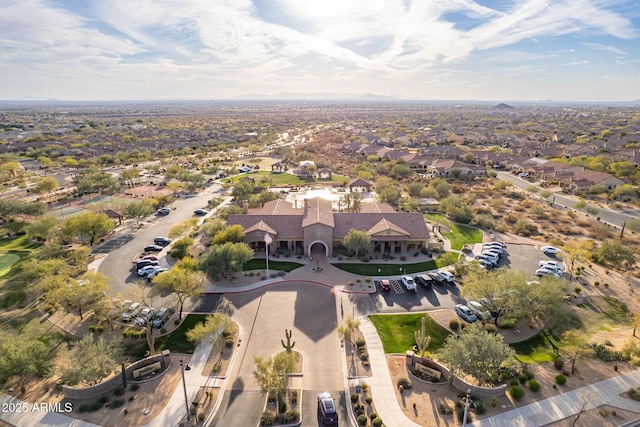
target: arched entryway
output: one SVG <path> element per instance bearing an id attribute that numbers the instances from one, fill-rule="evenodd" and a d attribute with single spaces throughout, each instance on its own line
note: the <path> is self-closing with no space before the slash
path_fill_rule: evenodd
<path id="1" fill-rule="evenodd" d="M 326 244 L 322 241 L 314 241 L 309 245 L 308 254 L 311 258 L 315 257 L 323 255 L 327 257 L 329 256 L 328 248 Z"/>

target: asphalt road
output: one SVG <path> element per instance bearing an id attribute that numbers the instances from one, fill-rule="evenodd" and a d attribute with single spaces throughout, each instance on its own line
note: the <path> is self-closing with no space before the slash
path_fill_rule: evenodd
<path id="1" fill-rule="evenodd" d="M 98 270 L 109 278 L 110 294 L 115 295 L 125 293 L 135 281 L 140 280 L 133 268 L 132 261 L 140 256 L 145 246 L 153 243 L 153 238 L 157 236 L 165 236 L 170 228 L 174 225 L 193 216 L 193 210 L 200 208 L 206 208 L 209 199 L 214 196 L 216 191 L 221 188 L 219 184 L 214 184 L 195 197 L 184 197 L 177 200 L 171 205 L 172 212 L 165 216 L 154 216 L 141 228 L 134 228 L 127 226 L 116 231 L 116 236 L 94 248 L 93 253 L 105 253 L 109 255 L 101 262 Z M 160 265 L 167 266 L 165 258 L 167 248 L 159 253 Z"/>
<path id="2" fill-rule="evenodd" d="M 640 212 L 631 210 L 629 211 L 620 211 L 609 209 L 598 208 L 599 212 L 594 216 L 598 217 L 603 221 L 617 226 L 621 226 L 623 222 L 638 218 Z M 555 205 L 566 208 L 577 210 L 575 207 L 576 199 L 562 193 L 556 192 L 547 200 L 545 200 L 541 197 L 537 196 L 534 197 L 539 197 L 541 201 L 551 202 Z M 517 187 L 524 190 L 535 184 L 520 178 L 508 172 L 502 172 L 497 172 L 497 178 L 510 182 Z M 578 210 L 584 214 L 587 215 L 583 210 Z"/>

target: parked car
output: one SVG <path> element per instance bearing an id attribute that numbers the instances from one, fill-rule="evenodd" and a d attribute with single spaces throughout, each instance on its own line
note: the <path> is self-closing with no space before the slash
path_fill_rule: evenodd
<path id="1" fill-rule="evenodd" d="M 156 266 L 158 265 L 158 261 L 156 260 L 142 259 L 135 262 L 136 271 L 137 270 L 149 266 Z"/>
<path id="2" fill-rule="evenodd" d="M 145 277 L 150 273 L 159 268 L 162 268 L 156 265 L 149 265 L 142 268 L 137 271 L 138 276 Z"/>
<path id="3" fill-rule="evenodd" d="M 494 249 L 500 252 L 502 252 L 506 249 L 500 244 L 491 243 L 487 243 L 483 245 L 483 249 Z"/>
<path id="4" fill-rule="evenodd" d="M 335 403 L 335 401 L 329 392 L 324 392 L 317 395 L 318 409 L 318 413 L 320 414 L 321 420 L 324 425 L 331 424 L 338 424 L 338 415 Z"/>
<path id="5" fill-rule="evenodd" d="M 153 318 L 151 322 L 153 328 L 159 328 L 163 327 L 166 320 L 170 313 L 169 309 L 166 307 L 162 307 L 158 312 Z"/>
<path id="6" fill-rule="evenodd" d="M 476 258 L 476 261 L 478 261 L 481 267 L 482 267 L 486 269 L 491 269 L 495 267 L 496 265 L 496 263 L 484 258 Z"/>
<path id="7" fill-rule="evenodd" d="M 483 253 L 476 255 L 475 258 L 477 260 L 482 264 L 488 263 L 492 268 L 498 264 L 498 260 L 493 256 L 486 254 L 481 254 Z"/>
<path id="8" fill-rule="evenodd" d="M 555 270 L 544 268 L 540 268 L 535 271 L 535 275 L 539 277 L 546 276 L 558 277 L 562 277 L 562 274 L 558 272 Z"/>
<path id="9" fill-rule="evenodd" d="M 471 310 L 479 319 L 483 321 L 487 321 L 492 319 L 492 316 L 490 312 L 480 303 L 476 301 L 470 301 L 466 304 Z"/>
<path id="10" fill-rule="evenodd" d="M 172 240 L 166 237 L 161 237 L 155 237 L 154 240 L 154 244 L 160 246 L 164 247 L 170 244 Z"/>
<path id="11" fill-rule="evenodd" d="M 417 291 L 417 286 L 415 282 L 411 277 L 407 275 L 403 275 L 401 278 L 401 281 L 405 288 L 409 291 Z"/>
<path id="12" fill-rule="evenodd" d="M 139 316 L 135 319 L 134 324 L 137 326 L 146 326 L 148 321 L 150 321 L 153 317 L 155 313 L 155 309 L 151 307 L 147 307 L 140 312 Z"/>
<path id="13" fill-rule="evenodd" d="M 204 216 L 208 214 L 208 211 L 203 209 L 197 209 L 194 211 L 194 215 L 197 216 Z"/>
<path id="14" fill-rule="evenodd" d="M 146 275 L 147 279 L 150 280 L 151 280 L 158 275 L 169 270 L 168 268 L 160 267 L 155 269 Z"/>
<path id="15" fill-rule="evenodd" d="M 491 246 L 498 247 L 503 250 L 506 249 L 506 244 L 502 242 L 495 241 L 491 241 L 491 242 L 484 243 L 484 246 Z"/>
<path id="16" fill-rule="evenodd" d="M 486 258 L 490 260 L 496 264 L 499 262 L 499 256 L 492 252 L 484 251 L 479 254 Z"/>
<path id="17" fill-rule="evenodd" d="M 157 261 L 158 259 L 156 255 L 146 255 L 139 259 L 144 260 L 148 260 Z"/>
<path id="18" fill-rule="evenodd" d="M 478 318 L 477 317 L 468 306 L 461 304 L 457 304 L 455 307 L 455 311 L 458 316 L 463 320 L 469 323 L 477 322 Z"/>
<path id="19" fill-rule="evenodd" d="M 503 252 L 499 250 L 495 249 L 486 249 L 481 252 L 484 254 L 494 255 L 498 260 L 503 254 Z"/>
<path id="20" fill-rule="evenodd" d="M 141 308 L 141 304 L 137 302 L 134 302 L 128 307 L 126 311 L 122 313 L 121 320 L 124 322 L 128 322 L 134 317 L 135 317 L 140 310 Z"/>
<path id="21" fill-rule="evenodd" d="M 553 246 L 543 246 L 542 248 L 541 246 L 541 251 L 547 255 L 555 255 L 560 253 L 562 251 L 561 250 Z"/>
<path id="22" fill-rule="evenodd" d="M 158 209 L 157 214 L 160 215 L 168 215 L 171 211 L 172 210 L 168 207 L 165 207 Z"/>
<path id="23" fill-rule="evenodd" d="M 144 251 L 147 252 L 159 252 L 163 250 L 163 246 L 162 246 L 154 244 L 153 245 L 149 245 L 144 248 Z"/>
<path id="24" fill-rule="evenodd" d="M 428 272 L 427 274 L 434 282 L 434 283 L 439 285 L 444 284 L 447 282 L 446 278 L 439 273 L 440 272 Z"/>
<path id="25" fill-rule="evenodd" d="M 418 285 L 431 289 L 434 283 L 433 279 L 427 275 L 425 274 L 422 274 L 414 276 L 414 280 Z"/>
<path id="26" fill-rule="evenodd" d="M 454 283 L 455 279 L 455 275 L 448 271 L 440 271 L 439 273 L 446 281 L 450 283 Z"/>
<path id="27" fill-rule="evenodd" d="M 557 261 L 551 260 L 542 260 L 540 261 L 539 262 L 539 266 L 542 268 L 551 268 L 564 272 L 565 270 L 565 265 L 562 263 Z"/>
<path id="28" fill-rule="evenodd" d="M 380 291 L 383 292 L 389 292 L 391 289 L 390 281 L 387 279 L 381 279 L 379 283 L 380 283 Z"/>

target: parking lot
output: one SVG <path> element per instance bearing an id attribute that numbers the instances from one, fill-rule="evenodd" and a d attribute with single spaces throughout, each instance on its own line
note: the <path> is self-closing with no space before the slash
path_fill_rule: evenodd
<path id="1" fill-rule="evenodd" d="M 373 279 L 376 286 L 376 292 L 367 297 L 371 300 L 367 303 L 361 301 L 358 306 L 364 308 L 363 312 L 370 313 L 376 312 L 391 313 L 419 311 L 427 311 L 432 309 L 453 308 L 457 304 L 466 302 L 460 295 L 464 284 L 456 279 L 456 283 L 434 284 L 430 289 L 418 284 L 416 292 L 408 291 L 403 287 L 399 278 L 388 278 L 391 288 L 389 292 L 380 292 L 379 278 Z M 540 260 L 549 260 L 554 259 L 544 254 L 539 248 L 532 244 L 508 243 L 506 250 L 500 261 L 499 266 L 523 271 L 534 280 L 538 279 L 534 273 Z M 474 255 L 479 253 L 479 249 L 474 251 Z"/>

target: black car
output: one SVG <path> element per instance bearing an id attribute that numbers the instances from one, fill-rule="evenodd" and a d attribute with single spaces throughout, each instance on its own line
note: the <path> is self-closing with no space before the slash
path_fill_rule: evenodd
<path id="1" fill-rule="evenodd" d="M 338 424 L 338 415 L 334 400 L 329 392 L 324 392 L 319 394 L 317 398 L 318 402 L 318 411 L 320 415 L 322 423 L 325 425 L 330 424 Z"/>
<path id="2" fill-rule="evenodd" d="M 208 211 L 203 209 L 197 209 L 194 211 L 194 215 L 197 216 L 203 216 L 207 215 Z"/>
<path id="3" fill-rule="evenodd" d="M 166 237 L 155 237 L 154 240 L 154 244 L 162 247 L 166 246 L 170 244 L 172 240 Z"/>
<path id="4" fill-rule="evenodd" d="M 448 281 L 446 277 L 437 272 L 430 272 L 426 274 L 432 279 L 435 284 L 439 285 L 446 284 Z"/>
<path id="5" fill-rule="evenodd" d="M 421 275 L 417 275 L 414 277 L 414 281 L 419 285 L 427 288 L 430 289 L 434 283 L 433 279 L 429 276 L 425 274 L 419 274 Z"/>
<path id="6" fill-rule="evenodd" d="M 158 252 L 162 251 L 163 247 L 164 246 L 154 245 L 149 245 L 144 248 L 144 251 L 149 252 Z"/>
<path id="7" fill-rule="evenodd" d="M 159 264 L 157 260 L 154 260 L 142 259 L 135 262 L 136 266 L 136 270 L 138 270 L 147 266 L 154 265 L 154 266 Z"/>

